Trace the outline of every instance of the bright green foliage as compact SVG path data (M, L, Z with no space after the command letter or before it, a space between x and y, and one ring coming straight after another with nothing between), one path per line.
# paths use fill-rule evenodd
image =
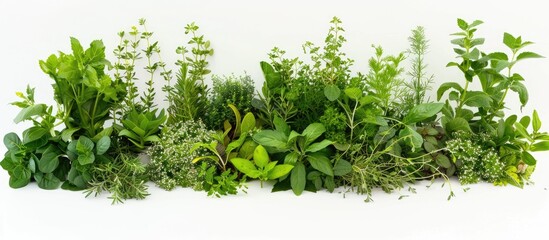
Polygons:
M212 140L211 136L215 132L209 131L201 121L196 122L192 120L165 126L162 130L162 134L160 140L154 143L148 150L151 160L147 167L147 174L151 180L158 186L167 190L173 190L176 186L189 187L198 190L203 189L202 185L203 179L199 177L200 170L199 167L192 163L194 158L207 154L207 150L197 150L191 153L193 146L199 142L208 142Z
M105 58L105 47L100 40L93 41L88 49L84 49L76 38L71 38L72 54L67 54L60 52L59 55L52 55L46 60L40 60L40 68L56 82L52 85L54 89L54 98L61 107L62 112L58 114L62 118L65 125L68 129L80 129L73 133L73 137L77 138L82 135L92 138L97 138L98 134L104 130L104 124L106 120L110 119L109 111L121 101L122 101L125 95L125 84L118 80L113 81L105 72L105 68L111 64Z
M213 87L209 98L205 121L206 126L211 129L221 129L225 120L229 120L229 123L234 124L232 117L233 113L226 105L231 104L241 111L246 112L252 112L252 107L251 103L254 95L254 84L249 75L241 76L228 75L230 76L219 77L215 76L213 78Z
M237 173L231 173L231 170L224 171L220 174L217 174L217 170L215 166L210 166L205 162L203 162L200 169L199 177L204 179L203 185L203 189L208 193L208 196L214 196L218 197L225 196L230 194L235 196L238 192L238 190L245 192L246 187L244 183L245 183L246 179L245 177L237 181L238 175Z
M434 75L427 75L427 65L425 62L425 56L428 51L429 42L426 38L423 27L419 26L416 29L412 30L412 35L408 38L410 45L409 53L412 61L410 69L407 74L411 77L410 81L405 83L405 84L408 89L404 96L403 101L405 109L409 109L415 105L424 103L426 99L427 91L431 89L431 85L434 81Z
M111 161L95 165L91 172L92 179L88 182L90 186L84 191L87 197L93 194L97 196L105 191L109 192L112 195L108 198L112 199L112 204L121 203L128 199L143 199L149 195L147 191L148 188L146 184L147 179L145 173L145 168L138 157L128 154L121 154Z
M169 117L168 122L171 124L178 122L193 120L197 121L200 120L205 121L204 117L207 107L207 101L208 89L204 82L206 76L211 72L207 67L208 65L207 57L213 55L214 51L210 45L210 41L205 39L203 34L199 36L197 32L199 28L194 22L185 26L185 34L191 34L191 38L187 43L191 49L190 50L191 55L188 56L189 51L186 46L181 46L176 49L176 53L180 55L181 59L177 60L176 64L179 68L177 74L177 80L174 86L167 84L163 89L168 95L167 99L169 104L168 109Z
M334 143L332 141L325 139L321 141L317 141L323 134L326 130L322 124L318 123L312 123L301 133L291 130L289 126L281 119L275 116L275 130L263 130L255 134L253 138L258 144L265 146L270 153L284 153L284 163L289 164L294 166L291 172L290 177L291 188L296 195L300 195L305 189L307 181L307 175L315 171L317 176L313 179L309 179L309 181L321 181L315 186L317 190L322 188L323 184L329 191L333 191L335 186L332 184L334 180L334 167L329 155L328 147Z
M367 90L373 97L378 98L379 105L385 112L386 116L390 116L396 114L391 112L398 109L397 104L399 99L403 98L405 93L403 86L404 86L404 80L400 75L404 70L400 65L404 59L404 55L403 53L393 56L385 56L381 46L372 46L375 50L375 56L369 60L370 71L366 77Z
M119 132L119 136L127 138L135 147L137 151L142 151L147 146L154 142L160 141L158 134L161 131L160 126L166 121L167 117L163 109L157 116L156 110L139 113L134 109L126 115L122 122L124 128Z
M256 147L252 144L247 144L251 141L250 134L255 130L256 124L255 116L251 113L248 113L242 118L237 108L233 105L229 104L230 109L232 110L235 116L235 123L233 127L227 120L224 124L225 131L212 134L213 141L209 142L200 142L195 144L190 153L202 148L207 149L212 155L203 155L196 158L192 161L195 163L202 160L208 160L213 161L221 172L226 172L231 159L238 157L250 158L249 148L253 149Z
M253 155L253 162L247 159L243 158L234 158L230 160L233 165L238 170L243 173L247 176L251 178L258 178L261 182L261 186L263 186L263 181L274 180L285 176L292 170L294 166L289 164L277 164L277 162L271 162L268 154L266 150L263 146L259 145L255 148Z

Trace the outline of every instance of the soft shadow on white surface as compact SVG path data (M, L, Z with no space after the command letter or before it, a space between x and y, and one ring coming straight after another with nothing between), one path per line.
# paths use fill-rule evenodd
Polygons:
M439 239L541 239L548 234L547 224L549 193L546 186L539 184L521 189L510 187L495 187L489 184L471 185L466 193L455 180L451 182L456 195L451 201L446 201L449 191L448 186L441 188L442 181L437 181L429 188L424 187L430 183L425 181L414 185L418 194L412 194L404 190L399 193L410 195L398 201L399 194L386 194L379 190L374 191L374 202L364 203L365 197L350 193L345 194L321 192L315 193L306 192L300 197L293 196L292 191L271 193L269 184L260 189L258 182L251 182L247 194L218 198L207 197L205 193L180 188L169 192L154 187L150 188L151 195L145 201L130 200L123 204L112 206L106 196L84 198L83 193L59 190L49 191L40 190L33 184L26 188L18 190L1 188L2 203L3 239L214 239Z
M207 38L211 39L215 54L210 63L212 72L220 75L247 71L259 87L263 81L258 61L267 60L267 52L275 45L287 50L290 57L301 56L301 44L308 40L320 43L326 35L332 15L342 18L348 41L344 48L356 62L354 70L367 71L367 59L372 56L371 44L382 44L390 54L405 50L410 29L423 24L431 44L431 50L426 59L436 80L434 90L444 81L464 81L459 71L444 66L454 58L449 34L457 30L455 22L458 17L469 20L482 19L485 23L479 30L478 35L486 38L485 51L504 51L501 36L506 31L535 42L528 50L549 56L549 32L546 25L549 15L543 1L489 1L467 0L457 2L420 0L364 1L332 1L326 0L304 1L286 0L270 1L241 0L225 1L197 0L179 1L157 0L114 1L110 0L82 1L63 0L55 1L14 1L0 0L0 43L2 54L0 58L0 136L12 131L20 133L28 124L15 125L12 120L19 110L7 104L16 100L14 92L23 90L29 84L36 87L36 101L52 104L51 80L39 70L38 61L59 50L69 51L69 36L79 37L85 44L94 39L103 39L110 52L117 44L116 32L136 24L139 17L146 17L162 48L164 60L172 67L177 56L173 50L185 41L183 26L195 20ZM451 182L457 196L448 202L449 187L437 182L427 190L425 181L416 185L417 193L400 192L411 196L398 200L399 194L386 194L376 189L373 203L363 203L365 197L353 194L307 193L297 198L290 192L270 193L270 187L259 188L258 182L251 183L248 193L219 199L207 197L205 193L184 189L166 192L151 185L150 196L144 201L128 201L124 204L112 206L106 196L87 198L80 192L40 190L34 183L23 189L9 189L7 172L0 170L0 240L129 239L254 239L460 239L546 239L549 234L549 154L536 154L539 161L533 179L537 184L520 189L513 187L495 187L488 184L471 185L465 194L456 181ZM516 68L526 79L525 84L530 92L530 101L522 114L529 114L536 108L542 119L544 130L549 130L548 88L549 84L549 58L520 63ZM518 97L514 95L507 100L514 113L519 113ZM159 91L164 82L159 80L156 87ZM1 145L0 154L6 150Z

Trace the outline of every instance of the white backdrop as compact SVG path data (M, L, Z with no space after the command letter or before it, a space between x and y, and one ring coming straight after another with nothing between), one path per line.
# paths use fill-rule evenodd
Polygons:
M118 40L116 33L137 24L137 18L147 18L149 30L155 32L154 39L160 41L164 59L171 67L176 57L175 48L185 42L183 26L195 20L216 51L210 66L214 74L249 73L259 87L263 82L258 62L267 59L267 54L274 45L287 50L289 56L301 56L301 44L308 40L321 44L327 32L331 18L336 15L342 19L348 41L344 48L350 57L356 60L354 70L367 72L367 59L372 56L371 44L382 44L389 54L407 49L410 30L418 25L425 26L431 47L427 60L436 79L435 90L442 81L463 81L458 70L445 68L446 63L454 59L449 33L457 31L456 18L485 21L477 34L487 39L482 49L489 51L505 51L501 36L506 31L537 43L528 49L549 57L549 16L544 1L420 1L398 0L376 1L299 1L293 0L257 1L197 1L138 0L130 1L95 0L91 1L14 1L0 0L0 113L0 136L12 131L20 133L28 124L15 125L12 120L19 110L7 103L16 101L15 92L24 90L28 83L37 88L36 101L52 104L51 80L38 68L38 61L59 50L70 51L69 36L77 37L86 45L93 39L103 39L110 55ZM537 183L522 190L512 187L494 187L487 184L473 185L466 194L454 180L453 187L458 197L447 202L448 187L427 189L418 184L418 194L398 201L398 194L375 193L373 203L363 203L364 196L321 193L306 193L300 197L294 197L291 192L269 194L269 187L262 189L252 183L248 194L218 199L207 198L204 193L183 189L167 192L151 187L152 196L144 201L128 201L125 205L111 206L105 197L86 199L81 193L40 190L34 185L18 190L9 189L7 172L0 171L0 239L124 239L160 238L165 239L402 239L433 239L442 237L448 239L543 239L549 236L546 219L549 213L549 154L536 154L539 161L533 180ZM523 112L528 115L536 108L544 123L543 129L549 130L549 96L545 87L549 87L549 58L520 63L515 69L525 77L531 100ZM518 97L510 94L508 102L518 114ZM163 81L157 81L157 90L161 88Z

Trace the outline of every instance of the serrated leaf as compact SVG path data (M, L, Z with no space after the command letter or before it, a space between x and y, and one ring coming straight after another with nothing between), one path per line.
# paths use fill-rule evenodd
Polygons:
M544 57L536 53L532 52L522 52L517 56L516 61L525 60L523 59L540 58L544 58Z

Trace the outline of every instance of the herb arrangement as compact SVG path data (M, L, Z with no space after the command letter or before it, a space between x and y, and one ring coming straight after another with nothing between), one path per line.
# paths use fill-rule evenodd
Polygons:
M187 40L173 52L181 57L173 64L175 74L162 59L161 50L143 19L128 31L118 32L120 42L113 51L115 59L106 60L106 48L99 39L85 47L75 38L70 38L71 52L54 54L39 62L40 69L51 78L56 107L35 102L35 89L29 86L24 93L18 92L19 101L11 104L22 109L13 121L33 123L21 134L7 133L3 140L7 150L0 165L9 173L9 187L21 188L34 181L42 189L83 190L87 196L108 192L113 203L146 198L149 181L166 190L184 186L217 197L246 191L246 181L273 182L273 191L292 190L295 195L324 190L332 192L339 188L365 195L367 201L372 200L372 189L379 188L387 192L405 189L414 192L413 183L442 177L448 184L451 177L457 177L462 185L483 182L521 187L529 183L537 162L530 152L549 150L549 134L544 132L537 112L523 116L505 114L507 99L517 97L523 108L529 102L525 80L513 67L525 60L543 57L525 49L533 43L508 33L502 35L507 52L492 52L482 49L485 39L477 36L477 30L484 22L477 20L469 23L461 19L457 21L459 31L452 34L458 61L447 63L463 73L462 82L446 82L437 87L435 99L429 98L435 77L428 73L425 55L429 52L429 43L421 26L411 31L410 48L394 55L387 55L382 46L372 45L372 55L364 72L351 72L354 62L341 50L346 41L341 21L334 16L323 45L305 42L303 46L305 58L287 58L285 50L275 47L259 65L264 75L263 87L256 91L251 76L209 76L208 60L214 53L212 46L194 22L184 28ZM167 105L164 109L156 99L155 79L163 79ZM139 76L145 81L145 89L138 89ZM206 83L211 78L214 86L210 89ZM455 195L449 183L450 189L449 199Z

